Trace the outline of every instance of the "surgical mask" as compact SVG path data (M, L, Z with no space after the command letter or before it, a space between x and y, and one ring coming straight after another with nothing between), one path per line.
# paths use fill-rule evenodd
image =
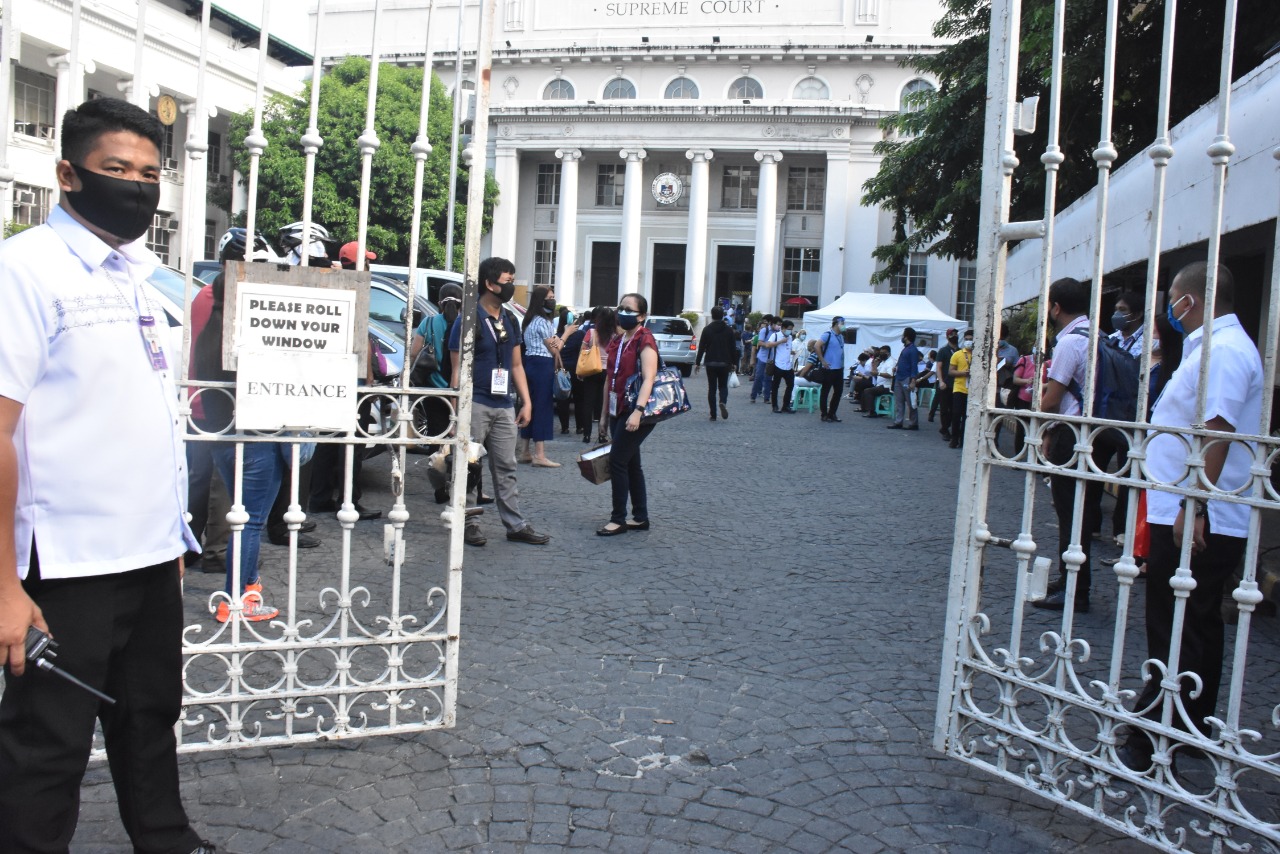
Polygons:
M972 350L974 347L974 342L972 339L968 339L963 342L963 348L966 350Z
M839 324L837 327L837 331L841 333L844 333L846 328L845 324Z
M1112 315L1111 321L1114 330L1121 331L1130 321L1130 317L1122 312L1117 312Z
M496 296L501 303L506 303L511 299L515 291L514 281L504 283L494 282L488 283L495 285L500 289Z
M158 183L128 180L95 172L73 163L72 167L81 181L82 191L65 191L65 195L77 214L93 226L126 241L133 241L145 234L152 223L159 203L160 188Z
M1167 305L1166 309L1167 317L1173 329L1180 334L1186 335L1186 331L1182 321L1194 306L1193 305L1180 315L1175 316L1173 307L1184 299L1192 299L1191 294L1184 294L1183 296Z
M637 327L639 320L639 314L634 312L619 311L616 316L618 325L623 330L631 330Z

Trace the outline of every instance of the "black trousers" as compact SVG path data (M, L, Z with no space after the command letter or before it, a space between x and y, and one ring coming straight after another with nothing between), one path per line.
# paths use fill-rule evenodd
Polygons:
M1050 478L1051 493L1059 531L1059 578L1051 585L1058 588L1065 587L1067 568L1062 556L1071 545L1072 535L1072 523L1077 479L1066 475L1053 474ZM1077 597L1088 597L1091 585L1091 533L1101 524L1098 512L1103 483L1095 481L1085 481L1084 502L1080 541L1084 556L1077 580ZM1076 438L1075 432L1065 425L1058 424L1049 435L1048 460L1055 465L1062 465L1071 459Z
M630 411L612 419L612 445L610 455L612 504L611 522L621 525L626 523L627 503L630 498L633 519L638 522L649 521L646 484L642 466L640 446L657 425L653 424L641 424L635 432L626 430L625 423Z
M951 428L953 421L953 399L954 393L951 387L938 388L935 395L935 399L938 403L941 427L940 432L947 435L951 435Z
M823 416L829 418L835 418L842 397L844 384L843 369L824 369L822 375L822 390L820 394L820 410Z
M727 405L728 393L728 379L732 366L725 364L717 364L707 363L705 367L708 387L708 403L711 417L715 417L717 413L717 393L719 403Z
M58 644L57 665L117 700L114 706L105 704L82 689L29 665L20 679L6 672L6 687L0 702L0 852L67 852L78 821L80 787L90 752L95 718L100 719L122 822L137 852L190 852L200 844L181 803L173 727L180 714L182 606L176 560L130 572L86 578L41 580L35 558L24 588L40 608Z
M1247 539L1211 533L1206 519L1205 538L1207 547L1199 554L1191 556L1191 570L1196 583L1187 601L1181 639L1179 670L1198 673L1204 686L1198 697L1192 698L1193 683L1185 679L1181 682L1181 698L1192 722L1207 735L1209 730L1204 718L1215 715L1222 674L1225 629L1220 609L1225 585L1238 566L1246 548ZM1175 596L1169 582L1176 572L1181 550L1173 543L1172 526L1151 524L1146 599L1147 657L1167 662L1171 644ZM1147 683L1134 707L1137 712L1152 704L1160 694L1159 676ZM1161 705L1157 704L1144 715L1154 720L1161 717ZM1175 710L1173 724L1180 729L1185 726Z
M583 386L583 415L584 433L590 435L592 425L599 419L604 400L604 388L605 374L601 373L581 381Z
M794 370L785 370L775 369L775 373L772 379L771 404L773 409L790 410L794 385ZM786 388L782 396L782 404L779 408L779 389L785 383ZM839 400L839 393L835 399Z

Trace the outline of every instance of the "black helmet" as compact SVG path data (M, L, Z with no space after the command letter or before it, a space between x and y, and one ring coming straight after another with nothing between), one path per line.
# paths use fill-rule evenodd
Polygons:
M461 286L452 282L441 285L438 294L438 302L442 305L447 300L453 299L461 303L463 299L463 290Z
M218 260L224 262L230 260L246 260L246 229L239 227L229 229L223 236L218 243ZM255 234L253 252L254 260L265 259L271 257L271 250L264 236L259 232Z

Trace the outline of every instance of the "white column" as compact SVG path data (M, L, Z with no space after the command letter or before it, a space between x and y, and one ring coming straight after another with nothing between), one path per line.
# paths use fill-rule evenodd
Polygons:
M517 231L519 208L520 159L518 148L498 147L495 156L495 178L499 187L499 198L493 214L493 220L490 251L492 255L513 260L516 256Z
M691 171L688 234L686 253L686 273L684 295L685 311L694 311L702 315L707 312L706 293L707 228L709 193L709 163L715 155L711 150L687 150L686 157L692 161Z
M556 286L557 302L580 308L580 303L576 277L578 186L578 167L583 153L578 149L561 149L554 152L562 161L556 256Z
M639 292L639 273L642 251L640 226L644 192L643 185L643 167L647 152L644 148L622 149L618 155L625 160L624 197L618 289L619 300L624 293Z
M858 192L850 192L849 180L850 170L850 156L847 146L840 151L828 152L826 167L826 181L824 205L824 231L822 248L819 305L827 305L839 296L844 290L846 256L850 253L846 244L849 202L859 198Z
M844 282L841 292L845 290L863 292L872 290L870 280L878 265L871 253L881 241L881 211L879 207L850 203L855 199L860 199L860 194L854 193L841 203L847 210L847 225L844 237ZM849 165L848 186L859 188L878 173L880 158L875 153L871 142L853 144ZM824 297L826 294L826 284L824 276Z
M70 108L69 104L71 83L70 64L69 53L47 55L46 61L49 66L55 69L56 80L55 89L55 103L54 118L55 148L61 157L60 139L62 119L66 111Z
M757 151L754 156L760 165L757 202L756 244L753 268L752 299L751 310L771 314L778 310L779 292L777 278L777 230L778 162L784 157L780 151Z

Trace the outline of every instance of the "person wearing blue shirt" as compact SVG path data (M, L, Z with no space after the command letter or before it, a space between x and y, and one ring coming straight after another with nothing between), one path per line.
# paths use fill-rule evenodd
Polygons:
M528 424L531 417L531 400L522 362L521 331L514 317L502 307L514 294L514 265L508 260L494 257L483 260L479 268L480 296L478 301L472 364L473 376L472 439L486 448L500 517L509 540L539 545L548 543L550 536L534 530L519 511L515 453L518 428ZM462 317L458 318L450 332L448 348L452 358L452 386L458 388L459 381ZM463 541L472 546L482 546L487 542L475 520L467 520ZM515 412L510 393L514 390L521 400L519 412ZM478 504L478 496L469 496L468 504Z
M818 354L822 367L822 391L820 397L821 422L834 423L842 421L836 415L840 402L844 378L843 373L844 339L845 321L842 316L835 316L832 321L831 328L820 336L818 344Z
M899 354L893 380L894 408L894 421L887 429L899 429L918 430L918 412L913 395L919 370L920 356L919 349L915 346L916 334L914 328L908 327L903 330L902 341L904 348Z

